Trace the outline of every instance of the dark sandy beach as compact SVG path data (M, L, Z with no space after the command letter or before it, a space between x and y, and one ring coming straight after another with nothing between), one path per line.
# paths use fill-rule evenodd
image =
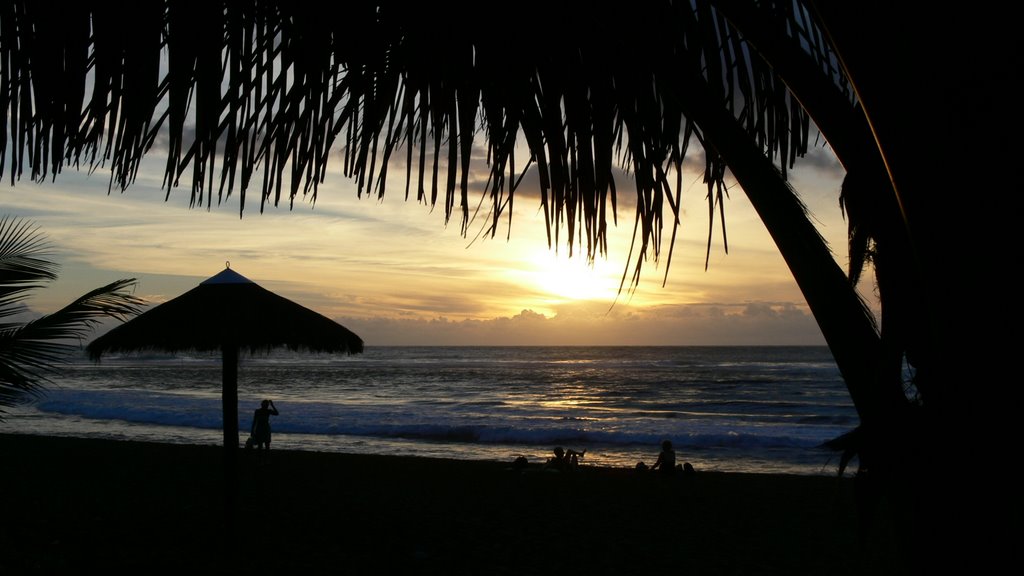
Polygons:
M225 530L222 448L0 434L3 459L2 488L4 497L0 563L1 574L135 573L428 574L631 574L649 571L684 574L880 574L891 562L876 544L867 551L859 548L851 480L828 477L697 472L693 477L670 480L625 469L582 467L572 475L540 471L538 462L523 472L513 470L510 462L480 462L274 450L263 464L252 453L240 452L235 531Z

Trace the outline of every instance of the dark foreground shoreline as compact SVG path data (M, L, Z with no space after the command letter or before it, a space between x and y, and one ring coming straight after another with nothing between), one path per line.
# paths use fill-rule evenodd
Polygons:
M879 545L860 548L851 480L827 477L703 472L669 481L628 469L585 467L569 475L541 471L535 464L523 472L513 470L510 462L481 462L278 450L260 464L253 453L240 452L236 515L226 517L222 448L0 433L3 506L0 533L0 574L138 573L427 574L635 574L650 570L682 574L856 574L889 572L892 561Z

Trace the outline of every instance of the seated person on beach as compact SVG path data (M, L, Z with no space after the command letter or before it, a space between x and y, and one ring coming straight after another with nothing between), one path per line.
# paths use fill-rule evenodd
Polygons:
M657 461L649 468L653 471L659 469L662 473L669 474L676 472L676 456L671 441L665 439L662 443L662 449L658 456Z
M578 467L578 459L584 455L586 451L578 452L571 449L565 450L560 445L553 449L554 456L548 460L545 465L545 469L559 471L568 471Z

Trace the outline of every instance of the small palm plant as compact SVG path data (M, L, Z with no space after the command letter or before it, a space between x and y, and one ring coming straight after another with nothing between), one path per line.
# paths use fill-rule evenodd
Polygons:
M78 342L104 318L125 319L138 313L145 302L129 293L136 283L136 279L122 279L88 292L56 312L26 322L10 321L25 310L23 302L33 291L44 287L45 283L56 279L59 265L49 259L50 246L46 238L32 222L4 215L0 220L0 421L4 420L5 410L43 394L46 385L73 353L81 350Z

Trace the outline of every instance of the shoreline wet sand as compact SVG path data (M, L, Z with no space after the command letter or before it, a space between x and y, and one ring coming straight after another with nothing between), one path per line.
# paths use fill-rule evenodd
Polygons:
M511 463L273 450L260 462L258 453L239 451L236 514L225 515L223 450L219 447L9 434L0 434L3 465L4 520L0 534L0 574L90 573L94 570L147 573L246 573L343 574L392 573L429 574L633 574L649 570L691 574L874 574L893 560L860 547L851 478L705 472L669 480L628 469L582 466L571 474L542 471L538 462L520 472Z

